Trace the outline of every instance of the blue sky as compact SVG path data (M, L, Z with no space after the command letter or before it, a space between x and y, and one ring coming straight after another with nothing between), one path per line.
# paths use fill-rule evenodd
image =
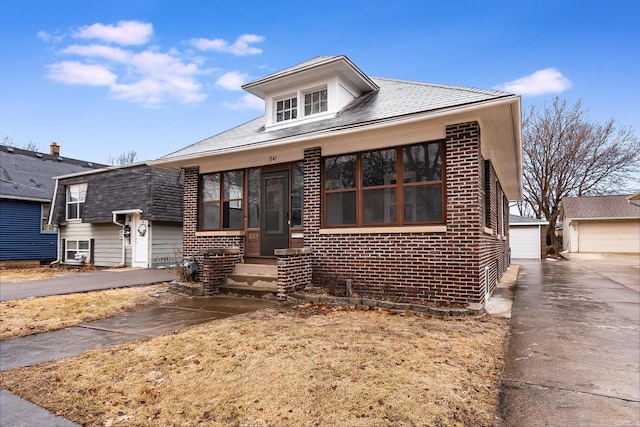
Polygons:
M524 106L551 101L554 96L584 101L591 120L600 122L613 117L621 125L634 127L637 136L640 130L640 24L640 2L635 0L603 2L589 1L394 1L390 2L344 1L299 2L158 0L95 1L79 0L3 0L0 4L0 47L3 57L0 68L0 137L20 147L32 141L45 153L53 140L59 143L63 156L104 163L112 156L135 150L139 160L152 160L264 114L261 103L239 88L242 84L319 55L347 55L366 75L483 88L497 88L521 94Z

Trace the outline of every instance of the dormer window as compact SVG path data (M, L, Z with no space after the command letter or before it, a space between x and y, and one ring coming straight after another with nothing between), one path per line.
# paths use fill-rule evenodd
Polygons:
M306 93L304 95L304 106L305 116L309 116L309 115L327 111L327 89L323 89L317 91Z
M297 118L297 97L294 97L285 99L276 102L276 121L279 122L295 119Z

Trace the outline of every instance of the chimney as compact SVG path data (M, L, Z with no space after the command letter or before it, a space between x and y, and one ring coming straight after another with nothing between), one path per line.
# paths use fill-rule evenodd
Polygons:
M50 146L50 154L52 155L59 156L60 152L60 148L57 144L56 142L52 142Z

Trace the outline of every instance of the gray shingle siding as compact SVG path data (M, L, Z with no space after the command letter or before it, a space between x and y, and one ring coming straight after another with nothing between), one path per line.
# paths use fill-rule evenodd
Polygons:
M146 165L136 166L109 169L100 172L60 179L56 201L53 211L53 223L58 224L65 221L66 189L68 185L83 183L87 183L87 193L82 221L86 223L103 223L112 222L113 211L138 209L142 210L142 220L182 222L182 186L179 173L151 167Z

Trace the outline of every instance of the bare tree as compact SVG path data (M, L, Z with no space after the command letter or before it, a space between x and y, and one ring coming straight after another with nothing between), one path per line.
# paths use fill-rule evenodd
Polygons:
M31 141L22 146L17 148L21 148L30 151L39 151L39 148L36 142ZM7 135L3 137L3 141L2 145L4 145L10 147L16 147L16 145L13 140L12 138Z
M137 162L137 154L133 149L129 152L120 154L118 157L114 157L110 154L107 160L108 164L112 166L123 166Z
M631 128L616 126L615 120L611 119L603 123L594 123L587 120L583 104L580 99L571 106L567 100L555 98L551 106L531 106L525 115L522 128L524 201L519 207L521 213L532 213L536 218L549 220L547 240L557 251L555 227L559 214L560 204L562 197L630 193L630 189L625 187L639 168L640 158L640 143Z

